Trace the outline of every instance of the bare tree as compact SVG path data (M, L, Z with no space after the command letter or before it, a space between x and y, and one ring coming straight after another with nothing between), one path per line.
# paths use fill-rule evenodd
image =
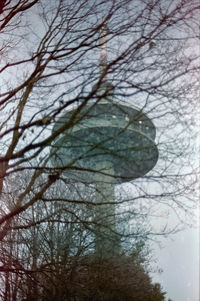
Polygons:
M156 296L164 301L164 294L161 289L156 289L152 283L146 269L148 260L144 252L144 245L140 239L135 241L132 245L131 254L125 249L114 256L100 257L98 253L94 253L96 240L94 235L94 231L92 217L93 210L88 207L87 212L82 204L76 204L77 194L81 197L81 189L80 185L76 193L75 187L70 191L71 186L68 187L59 182L49 191L49 196L52 200L51 203L41 199L31 207L10 225L9 234L5 237L2 245L0 254L1 268L1 275L0 280L2 284L0 291L2 300L74 300L74 298L94 300L105 299L117 299L128 298L137 300L145 298L147 295L155 300ZM16 193L12 190L7 195L10 205L15 201ZM22 186L31 175L25 171L21 176L21 184ZM89 195L84 188L82 200L84 199L90 206L94 203L85 197ZM66 199L61 202L53 201L53 197L63 196L64 193ZM71 204L66 205L67 195L72 199L68 199ZM127 272L129 275L129 281L127 282ZM139 282L142 285L143 289L139 286Z
M71 250L77 232L83 240L82 247L92 244L101 245L97 240L101 235L107 237L106 243L120 235L120 240L126 243L126 238L146 237L158 233L165 233L171 230L166 228L154 230L149 225L142 230L137 224L141 224L150 216L158 217L158 210L161 203L178 216L181 222L191 217L192 210L197 204L197 187L198 166L195 156L195 141L197 126L193 112L197 111L199 60L199 45L198 27L199 3L195 0L164 1L126 0L119 1L109 0L54 1L38 0L3 1L0 8L1 60L0 70L1 76L0 101L0 188L2 204L0 210L0 239L4 252L1 260L7 268L14 265L9 260L9 254L14 254L10 242L16 234L21 240L21 232L40 240L38 225L43 224L43 228L52 227L55 217L59 220L57 234L60 233L60 212L66 212L65 224L70 227L75 224L69 241ZM81 164L83 158L91 162L90 158L96 154L92 151L99 148L97 139L90 149L84 146L85 138L73 141L72 152L67 150L68 157L60 163L60 154L66 149L70 149L68 137L80 127L84 127L84 120L94 123L92 114L97 106L106 99L113 99L117 112L117 118L110 107L110 115L115 125L120 124L123 134L128 127L134 127L145 136L149 130L144 128L149 126L154 134L156 129L156 143L160 157L152 170L130 182L129 174L125 175L121 181L131 183L120 186L125 192L110 201L105 191L109 189L105 182L111 178L117 184L117 176L114 170L108 175L108 165L101 166L96 159L95 166ZM127 170L142 165L141 148L134 144L135 162L131 161L125 140L123 149L118 149L114 139L119 133L105 138L113 148L103 149L100 155L120 158ZM31 254L31 263L23 266L26 271L38 266L38 248L28 245L29 249L23 250L16 243L15 254ZM14 297L19 275L8 269L4 279L7 287L12 285L11 293ZM144 113L154 122L148 124L140 118ZM59 185L74 192L58 193ZM21 172L27 172L26 182L21 180ZM130 116L133 106L139 115ZM127 110L121 110L120 103L126 105ZM125 219L129 219L129 223L122 229ZM107 42L107 56L105 52L105 38ZM4 299L9 301L9 297L5 292ZM60 248L56 246L54 251L59 253ZM22 264L16 260L15 265ZM155 139L148 137L148 141Z

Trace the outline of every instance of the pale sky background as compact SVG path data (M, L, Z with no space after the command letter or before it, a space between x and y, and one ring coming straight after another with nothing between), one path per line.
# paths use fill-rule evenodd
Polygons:
M160 238L162 248L160 249L158 245L154 245L155 251L155 255L158 260L155 265L164 271L160 274L153 274L152 277L154 282L159 282L167 293L167 297L174 301L200 301L199 289L200 275L200 269L199 271L200 262L199 258L200 252L200 233L199 228L193 229L187 229L180 232L167 238Z

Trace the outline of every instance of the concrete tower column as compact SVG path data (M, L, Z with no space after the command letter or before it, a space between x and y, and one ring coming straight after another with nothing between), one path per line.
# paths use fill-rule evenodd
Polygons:
M109 257L119 253L120 249L120 235L116 233L115 202L115 196L113 179L114 175L114 171L112 163L104 161L106 162L100 162L95 164L95 169L98 170L95 175L95 183L96 197L95 201L97 205L94 206L95 210L94 214L94 218L95 226L94 224L95 240L95 252L97 256Z

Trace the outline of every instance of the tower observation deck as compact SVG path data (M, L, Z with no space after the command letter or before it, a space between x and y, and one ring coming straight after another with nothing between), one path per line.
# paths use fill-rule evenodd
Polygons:
M77 182L93 183L96 187L96 202L105 202L106 204L98 206L94 206L97 223L102 220L102 225L96 231L96 244L95 249L97 253L112 252L120 246L115 234L116 230L115 219L114 184L118 184L131 181L137 178L142 177L154 167L158 158L158 151L155 142L156 129L153 123L142 110L124 102L116 101L114 95L114 88L108 80L104 80L96 92L97 97L96 101L89 101L77 112L78 106L66 111L57 121L52 131L57 131L68 121L73 119L73 125L67 130L59 135L52 145L52 151L51 162L54 167L63 167L65 176ZM102 69L105 63L105 46L103 42L100 65Z

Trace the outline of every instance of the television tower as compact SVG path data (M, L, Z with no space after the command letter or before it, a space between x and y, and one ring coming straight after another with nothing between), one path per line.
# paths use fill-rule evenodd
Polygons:
M98 255L109 256L119 252L120 246L120 239L116 232L115 204L114 185L130 181L143 176L155 166L158 158L158 151L155 142L156 129L153 123L144 112L134 106L124 102L116 101L114 95L114 87L111 82L107 80L107 54L106 47L107 29L106 24L102 21L100 40L100 78L97 85L93 89L97 99L88 101L84 106L78 105L74 108L67 110L57 121L52 131L56 131L66 123L71 123L69 129L59 135L52 146L52 156L51 160L54 167L61 167L66 168L64 174L69 178L77 182L82 182L94 184L96 189L96 199L94 203L94 222L95 244L95 253Z

